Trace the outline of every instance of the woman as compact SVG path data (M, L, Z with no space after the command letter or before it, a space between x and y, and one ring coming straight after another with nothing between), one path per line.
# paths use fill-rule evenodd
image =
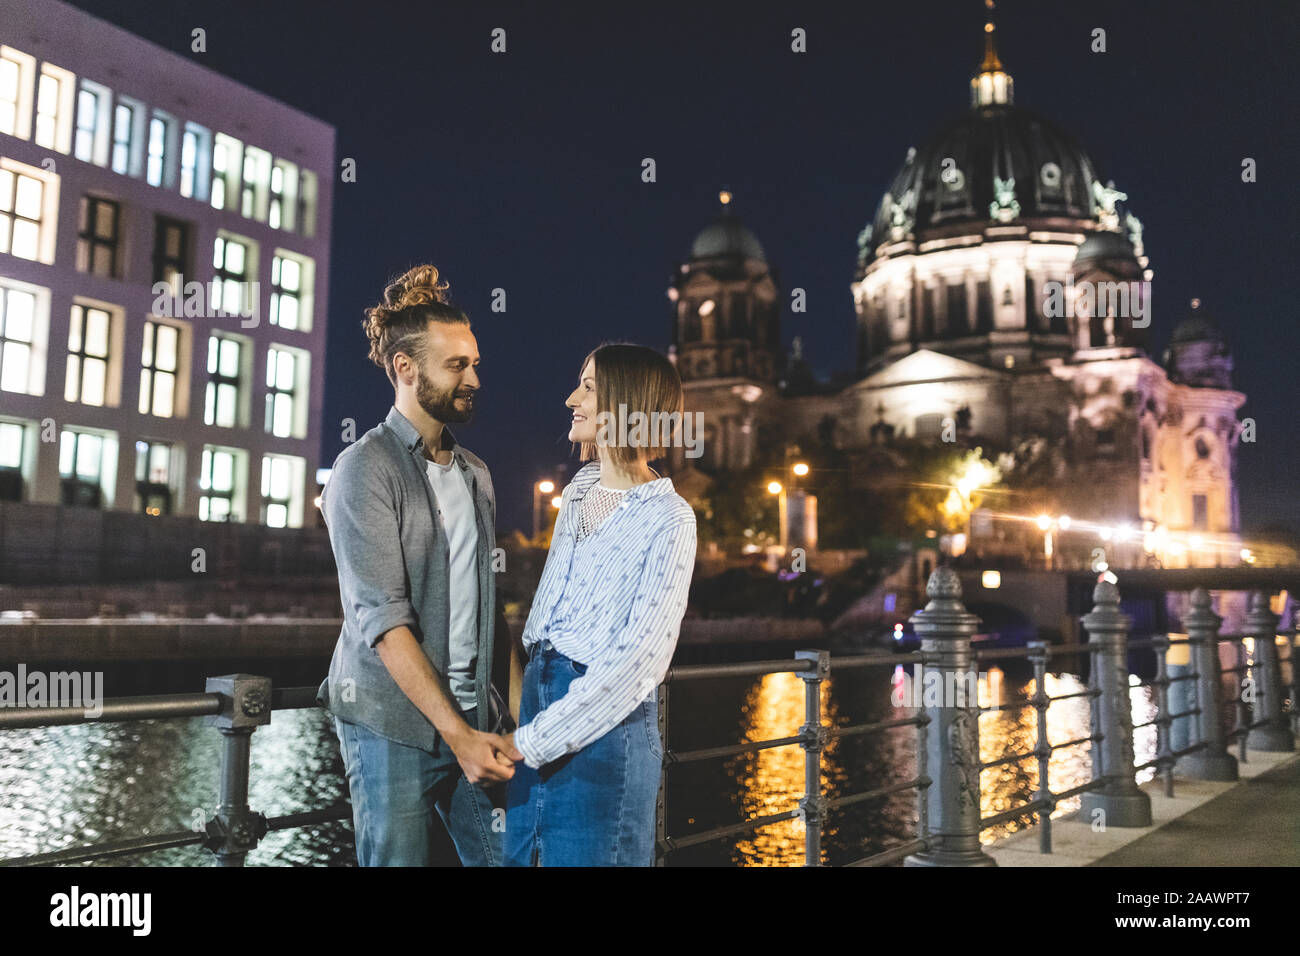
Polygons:
M569 440L581 444L584 465L564 490L547 562L521 639L530 658L524 672L519 721L511 742L523 756L507 790L506 865L586 866L599 865L650 866L654 861L654 811L662 765L656 691L671 661L687 600L696 549L695 513L648 464L664 454L683 409L681 381L671 363L654 350L632 345L605 345L592 352L582 364L578 385L565 404L573 411Z

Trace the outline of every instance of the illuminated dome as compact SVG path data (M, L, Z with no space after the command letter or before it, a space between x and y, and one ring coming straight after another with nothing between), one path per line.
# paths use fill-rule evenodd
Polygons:
M692 245L691 256L695 260L717 257L729 257L750 258L765 262L765 253L757 238L732 215L725 211L721 219L707 227L697 235Z
M1120 230L1122 215L1115 205L1128 197L1102 180L1089 154L1069 134L1047 118L1013 103L1013 83L997 56L991 23L986 25L985 57L971 83L971 107L939 128L920 148L912 148L878 205L873 219L859 238L859 264L866 265L883 245L904 240L922 241L981 231L987 227L1013 223L1109 230Z

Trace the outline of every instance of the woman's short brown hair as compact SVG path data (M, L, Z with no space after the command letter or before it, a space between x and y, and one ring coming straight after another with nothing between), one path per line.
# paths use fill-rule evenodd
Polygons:
M469 316L449 303L447 294L448 282L439 278L439 269L427 263L412 268L385 288L383 302L366 310L363 326L370 344L369 358L385 371L393 385L397 384L393 361L398 351L408 354L418 366L423 363L429 321L469 325Z
M589 361L594 361L598 426L603 425L608 441L603 447L593 442L582 442L581 461L588 461L605 454L615 464L624 466L663 458L680 430L684 405L682 384L675 367L664 355L650 348L627 343L613 343L600 346L587 355L579 369L579 377ZM646 429L643 441L628 419L637 411L645 415ZM629 441L620 441L626 435Z

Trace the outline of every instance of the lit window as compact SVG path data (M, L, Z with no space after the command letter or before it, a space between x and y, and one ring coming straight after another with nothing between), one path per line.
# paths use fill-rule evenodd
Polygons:
M75 80L71 73L47 63L42 63L37 89L35 139L36 145L67 154L71 148L72 131L71 126Z
M0 169L0 253L8 253L16 257L31 260L42 259L42 230L47 203L45 192L48 181L40 176L30 167L13 164Z
M0 287L0 390L28 394L32 393L32 360L35 335L36 299L34 294L17 289Z
M115 107L113 131L113 141L111 157L111 168L115 173L127 174L130 166L135 108L130 105L119 101Z
M267 217L267 196L269 181L272 174L270 154L263 150L250 146L244 150L240 191L240 214L245 217L265 221Z
M268 223L272 228L292 231L296 226L295 218L299 177L297 166L282 159L276 159L271 172Z
M65 382L65 401L103 407L105 403L109 363L109 351L111 316L109 312L101 308L73 305L71 313L68 346L68 361Z
M297 527L301 525L304 464L302 459L289 456L267 455L262 458L261 486L262 506L262 523L272 527Z
M239 198L234 194L239 184L243 163L243 146L239 141L223 133L219 133L215 136L212 157L212 178L210 202L213 207L219 209L233 208L232 200Z
M209 339L207 370L209 378L206 388L205 403L205 424L231 428L238 426L243 345L240 340L229 336L213 335Z
M207 130L193 123L186 123L181 144L181 163L180 192L183 197L207 200L209 193L209 180L211 173L209 158L213 156L209 149L210 135Z
M100 508L103 503L103 491L101 485L103 476L105 444L104 438L98 434L65 428L60 435L60 462L61 496L63 505Z
M79 271L110 278L118 276L118 267L120 236L120 206L117 202L93 196L83 196L81 200L76 266Z
M309 331L311 327L311 289L314 278L314 265L312 260L278 250L272 261L272 290L270 304L270 323L285 329Z
M35 59L9 46L0 46L0 132L23 139L29 138L31 134L32 82Z
M141 414L151 414L161 417L172 417L175 413L175 404L179 359L180 329L170 325L150 320L145 323L141 362L142 368L138 409Z
M9 421L0 421L0 500L20 501L23 497L24 479L23 473L26 462L26 448L27 438L26 427L21 423Z
M251 314L255 291L249 278L255 271L252 254L253 248L251 242L226 235L218 235L214 245L213 267L215 274L213 288L214 292L212 306L214 311L230 314Z
M146 180L151 186L160 187L166 185L170 188L174 183L174 177L167 168L169 152L173 148L171 142L173 122L156 111L150 119L146 152Z
M199 518L208 521L242 521L240 514L240 496L244 457L243 452L214 446L205 446L202 453L200 480Z
M299 386L307 360L306 353L273 345L268 351L265 411L265 431L278 437L299 437L296 417Z
M156 516L172 513L174 502L174 471L172 460L175 453L172 445L166 441L136 441L136 511L147 515Z
M317 178L314 172L302 170L299 178L296 215L295 219L298 231L303 235L310 238L314 236L315 216L317 192Z
M105 166L108 159L108 112L109 90L82 78L77 95L76 126L74 140L74 154L77 159Z
M190 272L190 223L159 215L155 219L155 240L153 258L153 283L167 283L174 296L182 296L185 273Z

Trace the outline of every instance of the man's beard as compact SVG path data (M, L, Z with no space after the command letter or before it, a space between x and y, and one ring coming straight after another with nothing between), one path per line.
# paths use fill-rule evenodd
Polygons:
M456 403L457 389L439 390L421 373L417 385L417 399L422 409L435 420L445 423L460 423L469 422L473 415L474 396L472 392L461 393L461 397L469 396L468 408L458 407Z

